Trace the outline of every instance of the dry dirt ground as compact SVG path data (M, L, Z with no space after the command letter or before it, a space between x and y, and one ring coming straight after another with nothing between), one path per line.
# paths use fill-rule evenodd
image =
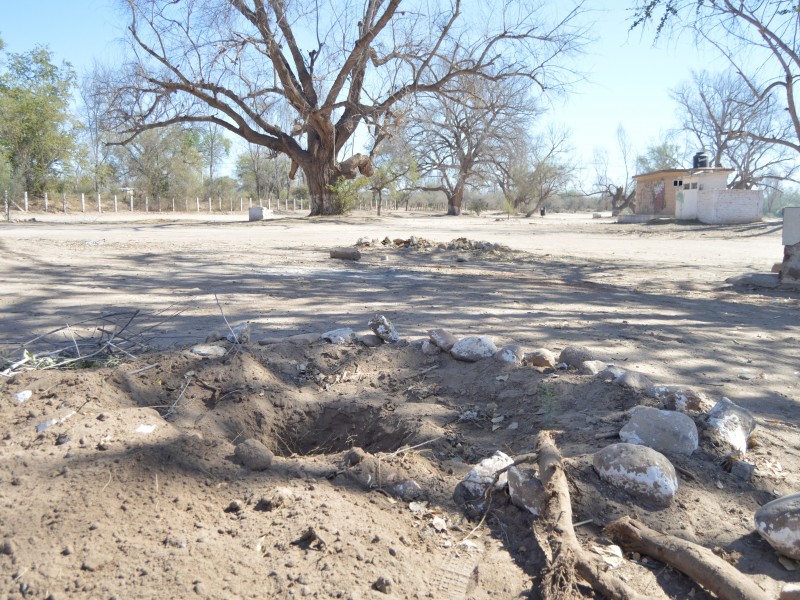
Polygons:
M531 534L531 517L499 495L479 528L454 502L451 493L472 464L500 449L513 457L531 451L538 430L554 430L567 464L578 535L587 548L606 546L602 526L623 514L713 549L762 586L765 598L776 598L782 585L800 578L753 530L753 512L766 501L800 489L800 325L798 292L733 287L725 278L749 272L767 272L782 256L779 221L728 227L692 225L625 225L573 216L502 220L492 216L449 218L397 213L379 218L366 214L337 219L284 218L250 224L233 215L208 222L46 216L0 225L0 370L30 355L13 376L0 376L0 596L11 598L535 598L543 558ZM715 400L725 396L756 414L758 444L747 456L758 467L750 483L737 479L723 469L724 454L705 439L690 458L672 458L681 469L678 500L666 509L648 506L600 482L591 466L591 453L613 441L630 408L655 401L589 376L483 361L469 365L443 355L425 356L414 342L437 326L459 335L489 335L497 343L559 351L571 343L587 346L608 362L644 373L657 383L690 385ZM645 556L629 555L615 573L650 598L711 598L688 578ZM403 337L400 343L375 347L292 341L260 346L257 341L348 326L361 331L377 312L391 319ZM461 237L508 246L492 251L369 246L358 263L328 259L328 249L366 239L412 237L443 243ZM188 351L226 321L251 321L251 341L217 358L200 357ZM258 438L276 454L270 470L248 471L233 456L236 442ZM420 486L419 498L399 498L393 484L411 479ZM344 455L355 446L371 454L359 467L345 468ZM82 355L68 370L48 368L69 356ZM18 404L15 395L28 389L32 397Z

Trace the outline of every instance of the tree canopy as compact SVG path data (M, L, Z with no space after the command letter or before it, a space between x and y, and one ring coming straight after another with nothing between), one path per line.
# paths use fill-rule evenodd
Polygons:
M108 81L115 94L110 117L124 142L149 129L181 123L214 123L249 142L286 155L292 160L291 175L302 169L312 197L312 215L334 212L336 200L328 188L341 177L354 177L358 171L368 175L372 167L368 156L341 157L359 126L368 126L377 138L398 104L424 93L444 93L465 74L494 81L521 77L543 92L560 87L572 77L569 60L584 40L575 20L581 11L580 3L565 9L514 0L489 0L463 7L461 0L368 0L313 4L297 0L126 0L132 59Z

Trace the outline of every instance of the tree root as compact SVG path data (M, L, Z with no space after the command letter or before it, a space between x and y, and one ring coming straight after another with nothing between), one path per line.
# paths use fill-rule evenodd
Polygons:
M547 565L543 572L540 587L541 595L544 600L564 600L583 597L578 590L576 575L586 581L596 592L614 600L646 600L647 597L636 592L619 579L605 571L600 560L583 549L578 542L573 526L573 518L567 478L563 468L562 457L554 442L551 432L543 431L538 434L536 450L538 456L539 476L548 497L543 515L534 523L534 534L546 557Z
M706 548L688 541L656 531L627 516L610 523L605 530L614 541L627 549L648 555L682 572L704 588L713 593L721 600L757 600L765 598L765 592L752 581L735 568Z

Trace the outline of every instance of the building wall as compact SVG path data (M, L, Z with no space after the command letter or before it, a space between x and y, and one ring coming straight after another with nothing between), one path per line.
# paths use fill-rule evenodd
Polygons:
M682 181L683 175L679 173L657 173L652 176L644 175L637 177L636 214L663 215L674 215L676 204L676 191L681 188L674 186L675 181Z
M749 190L706 189L697 191L697 219L703 223L712 224L731 224L756 222L762 219L763 196L761 191Z

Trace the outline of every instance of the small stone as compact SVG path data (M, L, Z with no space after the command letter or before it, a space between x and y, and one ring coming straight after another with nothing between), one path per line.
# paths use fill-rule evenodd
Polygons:
M674 467L666 457L657 451L645 446L623 443L611 444L594 454L593 467L601 479L625 491L634 496L662 506L669 506L678 491L678 481Z
M14 397L15 401L19 404L21 404L28 400L32 397L33 393L31 390L25 390L15 394Z
M494 356L495 359L501 362L511 364L521 364L525 355L520 345L512 345L506 346L498 351Z
M731 474L741 480L747 482L751 481L755 472L755 465L745 461L737 460L733 460L731 464Z
M603 361L595 360L583 361L578 367L579 374L584 375L596 375L602 371L607 368L608 365Z
M284 508L289 506L294 502L295 498L291 490L287 488L278 488L269 496L262 496L256 505L256 510L267 511L271 511L282 507Z
M458 342L458 338L445 330L441 329L435 329L428 332L430 341L442 350L448 352L451 350L454 345Z
M595 357L592 351L585 347L577 346L567 346L560 354L558 360L559 363L565 363L570 366L577 367L582 363L586 361L595 360Z
M235 449L234 454L246 468L256 471L261 471L269 469L273 461L274 455L263 443L256 439L250 438L238 444Z
M69 555L73 554L74 550L72 546L68 544L62 549L61 554L65 556L69 556Z
M385 342L380 337L372 333L367 334L360 334L356 336L355 341L369 348L375 348L380 346Z
M536 517L541 515L544 509L547 498L541 481L528 472L515 466L510 468L507 472L508 478L509 494L512 504L529 512Z
M392 485L392 491L396 496L405 501L410 501L415 500L423 496L423 491L417 482L411 479L408 479Z
M352 447L347 453L344 458L344 463L346 467L351 467L356 465L362 462L366 457L368 453L359 447Z
M219 346L208 344L201 344L195 346L191 348L191 353L201 356L224 356L227 352L226 348Z
M754 518L756 530L777 552L791 559L800 560L800 493L795 493L774 500L764 505L756 511Z
M532 351L525 354L524 359L525 364L537 367L554 368L556 364L555 356L549 349L541 348Z
M370 328L379 338L388 343L394 343L400 340L399 335L394 326L384 315L376 315L369 321L368 325Z
M477 336L462 338L451 348L450 353L455 359L467 362L475 362L493 356L498 350L490 338Z
M614 365L609 365L597 374L596 378L606 381L610 379L610 380L614 381L621 376L627 372L623 369Z
M233 327L226 336L227 341L234 343L238 343L243 344L249 342L250 336L251 326L249 322L243 322Z
M657 409L644 406L640 406L633 409L630 420L620 430L619 437L623 442L647 446L663 453L672 453L688 455L692 454L698 447L698 432L695 422L688 416L682 413Z
M380 576L373 584L373 589L384 594L390 594L392 587L393 583L390 577L384 576Z
M324 340L336 345L343 345L351 343L355 336L354 331L350 328L340 328L323 333L320 337L320 339Z
M420 347L422 352L427 356L434 356L440 354L442 351L442 349L427 339L422 341L422 343Z
M707 413L712 409L714 405L712 401L708 399L706 395L691 388L683 386L671 386L654 386L645 391L647 395L660 400L663 408L684 413L695 414Z
M232 500L229 504L224 510L224 512L229 513L240 513L244 508L242 503L238 500Z
M735 451L742 455L746 453L749 438L755 428L755 419L749 411L735 404L728 399L723 397L709 413L708 424L711 431Z
M330 258L335 259L350 260L357 261L361 259L361 252L356 248L343 247L345 248L336 248L330 250Z
M626 371L618 377L614 379L613 383L616 385L634 390L644 390L653 387L652 381L645 375L641 373L630 371Z
M68 435L66 433L62 433L60 434L59 434L56 440L55 445L62 445L68 443L70 439Z
M10 538L5 538L0 545L0 554L11 556L13 556L15 552L15 546Z
M464 505L469 509L473 509L480 515L485 508L485 491L492 483L497 472L512 464L513 460L502 451L496 451L494 455L481 461L471 469L465 478L457 485L453 495L454 500L459 504ZM507 486L507 472L499 476L494 489L499 490Z

